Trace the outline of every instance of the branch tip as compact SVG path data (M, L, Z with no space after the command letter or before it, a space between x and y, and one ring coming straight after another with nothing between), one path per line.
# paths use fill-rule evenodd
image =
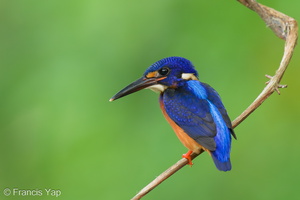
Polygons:
M279 88L287 88L288 86L287 84L283 85L278 83L278 81L274 76L266 75L264 76L267 77L269 80L270 78L270 80L265 83L266 85L271 84L275 85L273 86L275 91L280 95L281 94L279 90ZM270 83L273 81L272 79L274 79L274 82L276 83Z

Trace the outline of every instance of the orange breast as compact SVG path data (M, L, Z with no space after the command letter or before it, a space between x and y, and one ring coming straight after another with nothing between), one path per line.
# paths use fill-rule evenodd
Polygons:
M200 149L205 149L193 139L185 133L185 131L176 124L169 116L166 112L165 108L162 101L160 101L160 106L163 113L166 119L169 123L173 129L179 139L183 144L186 147L190 150L196 153L199 153L200 151Z

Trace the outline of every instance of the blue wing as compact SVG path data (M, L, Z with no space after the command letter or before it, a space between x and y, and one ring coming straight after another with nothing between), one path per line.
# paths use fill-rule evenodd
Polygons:
M226 124L227 127L229 128L230 132L235 139L237 139L237 138L232 128L232 124L230 119L224 106L219 95L212 87L205 83L201 83L201 84L205 89L207 93L207 99L215 105L213 106L216 106L218 110L221 114L223 119Z
M216 107L219 112L222 116L229 130L231 130L231 123L226 111L221 101L219 96L215 90L208 85L197 81L192 80L186 82L186 84L182 86L175 89L167 89L162 96L164 104L166 111L171 119L176 123L192 138L205 148L211 151L216 151L216 143L215 138L217 134L217 127L215 121L216 117L212 115L216 111L212 110L212 106Z
M219 96L215 90L208 85L195 80L190 80L185 82L180 86L175 89L167 88L161 97L167 114L176 124L184 130L186 134L192 138L202 146L210 151L217 168L222 171L227 171L231 169L230 155L231 141L231 134L235 137L230 120Z

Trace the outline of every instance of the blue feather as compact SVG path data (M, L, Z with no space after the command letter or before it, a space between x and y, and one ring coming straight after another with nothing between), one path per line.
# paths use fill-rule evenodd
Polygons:
M216 124L217 129L217 133L215 137L214 138L216 145L216 150L211 152L213 159L215 164L218 169L223 171L227 171L231 169L230 156L231 139L230 130L226 125L225 121L223 119L221 114L214 105L210 102L210 106L212 115Z
M192 138L205 148L211 151L212 156L216 166L219 170L226 171L230 170L231 166L230 161L231 127L231 123L219 96L215 90L208 85L195 80L183 81L180 86L175 89L168 89L164 92L162 97L166 111L172 120L173 120Z

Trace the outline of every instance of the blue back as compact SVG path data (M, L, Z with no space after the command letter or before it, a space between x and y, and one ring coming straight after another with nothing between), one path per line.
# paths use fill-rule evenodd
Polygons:
M217 92L207 84L194 80L182 80L177 88L170 88L166 89L161 98L162 98L166 111L170 118L176 123L192 138L205 148L211 151L213 159L219 170L226 171L231 169L230 159L231 133L233 133L231 123L226 111Z

